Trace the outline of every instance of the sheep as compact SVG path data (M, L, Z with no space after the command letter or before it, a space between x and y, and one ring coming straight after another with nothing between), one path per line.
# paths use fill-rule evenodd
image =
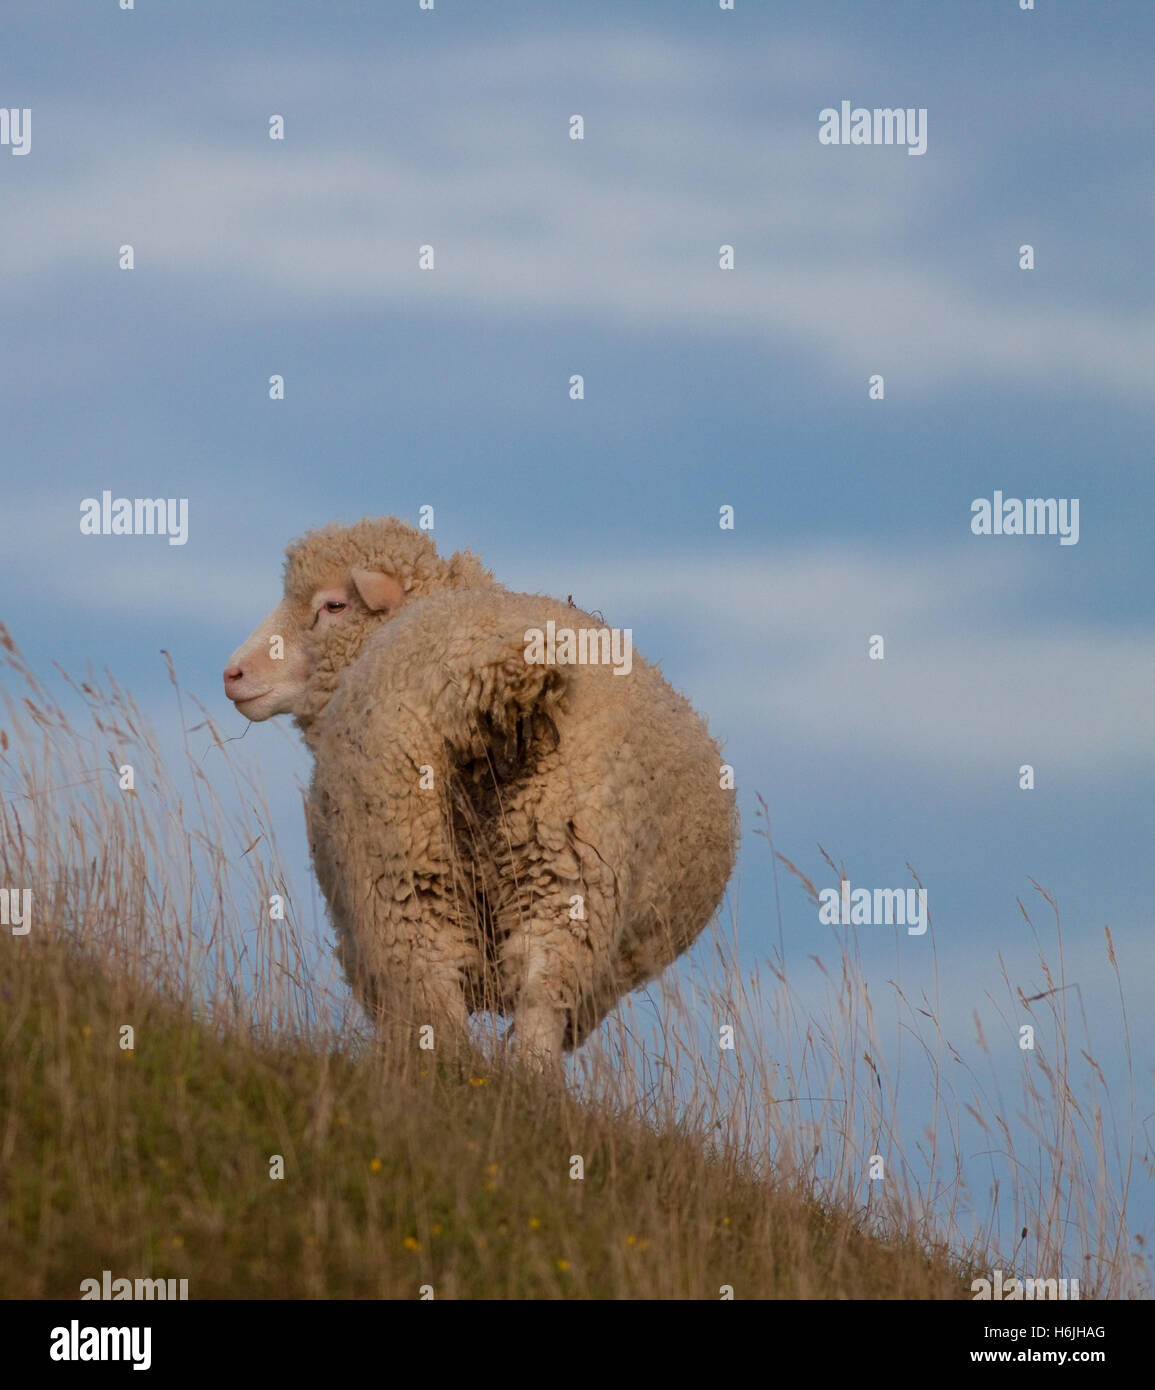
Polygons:
M291 543L286 552L283 601L233 654L224 673L226 695L250 721L290 713L315 759L306 816L315 871L333 922L343 967L355 994L379 1028L434 1026L462 1039L471 1014L483 1009L512 1018L518 1052L544 1065L583 1043L625 993L654 977L688 948L718 908L734 862L738 831L734 793L719 748L687 700L616 634L570 602L507 590L468 550L442 558L428 535L394 518L366 519L347 527L332 523ZM561 633L582 633L588 657L616 651L616 662L578 662Z

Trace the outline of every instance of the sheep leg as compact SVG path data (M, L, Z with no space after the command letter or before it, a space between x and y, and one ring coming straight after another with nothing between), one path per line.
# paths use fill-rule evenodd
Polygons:
M515 1012L515 1038L518 1054L524 1060L543 1069L556 1064L561 1055L566 1023L565 1015L557 1010L555 1006L547 1001L528 1001L517 1005Z
M423 1027L431 1024L433 1048L439 1052L444 1048L457 1049L468 1037L468 1012L458 970L451 968L421 974L414 982L407 1007L418 1036Z
M568 932L546 929L542 935L534 935L534 923L517 934L515 952L506 947L506 968L512 963L511 956L516 955L516 973L521 978L514 1009L514 1040L518 1055L524 1060L543 1068L553 1065L560 1059L567 1022L566 1007L562 997L564 993L564 969L558 948L570 940ZM536 923L537 932L542 932L545 923Z
M408 914L398 918L388 910L397 906L394 895L377 891L369 895L360 912L346 916L339 900L330 906L340 944L339 955L352 988L385 1041L403 1051L417 1044L426 1049L457 1048L468 1036L468 1013L462 972L472 955L464 932L455 922L451 904L431 894L418 904L411 894Z
M346 971L354 992L372 1019L379 1035L403 1051L418 1042L424 1048L457 1047L468 1035L468 1013L458 973L455 969L439 973L414 971L407 978L399 971L382 974L354 968ZM431 1026L432 1034L421 1032Z

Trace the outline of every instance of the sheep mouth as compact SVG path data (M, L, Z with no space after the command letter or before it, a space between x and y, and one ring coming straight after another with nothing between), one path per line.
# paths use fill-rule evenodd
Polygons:
M268 697L272 693L271 688L256 694L231 700L237 711L251 718L255 716L249 713L249 709Z

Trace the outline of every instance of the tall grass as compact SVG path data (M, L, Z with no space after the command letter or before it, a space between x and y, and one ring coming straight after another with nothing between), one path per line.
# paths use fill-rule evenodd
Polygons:
M1146 1266L1130 1248L1126 1212L1136 1144L1133 1102L1120 1134L1099 1064L1070 1037L1060 918L1051 900L1058 969L1038 945L1048 990L1026 999L999 960L1006 1025L1037 1016L1052 1044L1023 1054L1021 1120L1003 1104L994 1057L985 1083L943 1035L936 963L934 996L909 999L896 978L885 1021L874 1005L853 934L837 943L824 1011L808 1010L786 967L780 907L777 954L761 971L740 965L733 917L647 993L629 998L569 1065L565 1086L511 1065L496 1032L479 1030L474 1051L454 1057L378 1048L345 991L317 984L318 943L305 933L260 787L203 711L185 701L169 668L185 741L173 768L129 695L110 678L61 679L67 711L0 631L9 678L0 741L0 887L33 889L32 932L0 939L0 1239L10 1256L0 1270L0 1294L73 1296L85 1276L189 1277L192 1297L415 1297L424 1285L441 1297L715 1297L728 1286L740 1297L970 1297L970 1279L991 1269L1080 1278L1084 1296L1132 1296L1146 1291ZM1000 1172L988 1201L967 1190L962 1133L971 1122L987 1135ZM781 901L780 865L815 902L814 883L775 850L766 806L759 827ZM925 1101L924 1136L905 1142L898 1111L912 1089ZM1089 1057L1090 1080L1079 1089L1070 1080L1075 1054ZM1022 1237L999 1249L1009 1218Z

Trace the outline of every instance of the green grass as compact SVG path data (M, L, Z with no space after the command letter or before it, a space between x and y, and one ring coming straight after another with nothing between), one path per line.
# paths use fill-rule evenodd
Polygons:
M718 1298L725 1284L740 1298L969 1298L969 1276L947 1257L865 1235L847 1212L824 1208L804 1194L744 1174L733 1156L709 1155L701 1136L676 1128L657 1130L578 1099L543 1077L473 1058L439 1063L424 1053L402 1062L218 1033L179 1007L116 981L66 946L22 942L8 950L0 1008L4 1055L22 1062L0 1068L0 1114L4 1115L0 1215L0 1296L76 1298L84 1277L184 1277L192 1298L417 1298L423 1284L444 1298ZM119 1047L125 1021L134 1028L134 1050ZM283 1157L284 1178L270 1177L270 1159ZM584 1178L570 1177L575 1154L584 1160Z

